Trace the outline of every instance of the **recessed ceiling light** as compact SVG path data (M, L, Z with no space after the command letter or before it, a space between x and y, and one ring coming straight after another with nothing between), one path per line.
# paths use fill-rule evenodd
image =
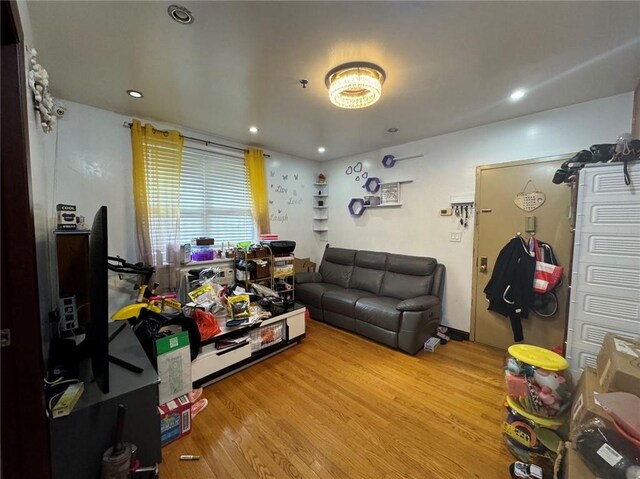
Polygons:
M387 129L387 132L391 133L395 133L399 131L399 129L394 127Z
M318 150L319 153L324 153L326 151L325 147L319 147Z
M132 97L135 98L143 98L144 95L140 92L136 90L127 90L127 94Z
M257 134L259 131L259 130L256 126L253 126L249 127L249 132L253 134Z
M193 23L194 19L193 15L189 10L182 6L178 5L172 5L168 7L168 13L171 18L175 21L182 24L189 24Z
M518 89L514 91L513 91L510 96L510 100L513 102L519 101L521 99L526 95L526 90L522 89Z

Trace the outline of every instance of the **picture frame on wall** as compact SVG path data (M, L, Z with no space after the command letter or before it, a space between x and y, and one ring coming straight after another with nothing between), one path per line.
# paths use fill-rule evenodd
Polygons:
M400 182L393 182L391 183L381 183L380 203L381 205L400 204Z

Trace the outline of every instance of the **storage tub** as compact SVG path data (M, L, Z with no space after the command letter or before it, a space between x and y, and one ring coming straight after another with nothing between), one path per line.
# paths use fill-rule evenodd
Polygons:
M537 465L547 472L552 473L555 460L557 456L557 450L562 441L554 431L560 427L563 422L557 419L539 418L528 413L518 406L511 398L507 397L507 415L503 425L503 434L507 447L514 456L520 461Z
M570 374L568 370L568 363L565 358L549 350L531 345L518 344L509 347L505 360L505 384L507 394L511 401L527 413L542 418L552 418L561 417L570 408L572 387Z
M208 261L213 260L215 256L214 251L213 245L199 245L191 244L191 261Z

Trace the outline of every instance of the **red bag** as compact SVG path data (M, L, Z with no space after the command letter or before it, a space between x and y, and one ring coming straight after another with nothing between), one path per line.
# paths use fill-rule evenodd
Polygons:
M551 292L559 283L562 277L563 269L561 266L557 265L552 251L550 247L544 248L548 252L549 258L547 259L542 256L539 243L536 239L532 238L532 240L535 252L536 262L533 285L533 291L541 294Z
M199 309L195 309L192 316L196 323L200 332L202 341L209 339L215 336L221 332L221 329L215 317L212 313L207 311L203 311Z

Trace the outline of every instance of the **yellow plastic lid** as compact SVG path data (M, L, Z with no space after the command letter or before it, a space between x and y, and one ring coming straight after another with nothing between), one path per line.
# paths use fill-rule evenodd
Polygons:
M524 344L516 344L508 347L508 353L515 358L523 362L534 366L553 371L561 371L567 369L569 365L566 359L554 352L547 349L536 346Z
M508 395L506 399L508 406L521 416L534 422L540 426L552 429L556 429L564 423L563 419L553 418L543 418L532 414L525 410L510 397Z

